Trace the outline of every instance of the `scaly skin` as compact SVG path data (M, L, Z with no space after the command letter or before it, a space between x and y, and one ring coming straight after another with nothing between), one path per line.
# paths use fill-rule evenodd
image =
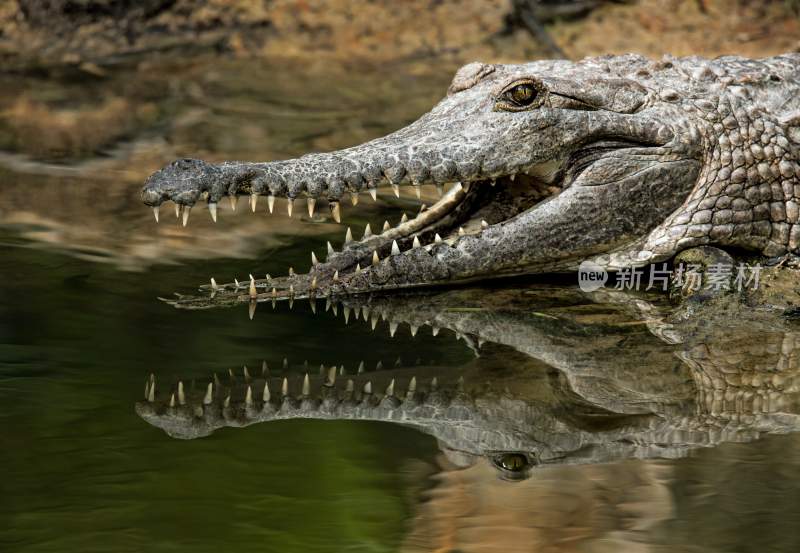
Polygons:
M520 65L469 64L457 72L445 99L418 120L393 134L344 150L267 163L226 162L215 166L198 160L178 160L149 177L142 194L145 203L155 207L170 199L187 210L205 196L212 210L225 195L267 196L271 207L278 196L293 202L305 194L310 211L323 198L339 220L341 197L382 186L459 183L439 203L402 225L348 244L305 275L255 282L255 296L290 295L349 293L492 278L507 275L573 270L586 258L611 271L666 260L686 248L705 244L741 248L774 257L800 249L800 163L800 55L790 54L761 60L727 57L714 60L687 58L652 61L634 55L592 58L580 62L541 61ZM222 294L232 287L217 287Z
M136 410L146 421L179 438L198 438L223 427L296 418L382 421L411 426L436 437L445 453L459 460L485 458L506 476L517 477L503 468L510 459L522 460L522 466L606 462L623 458L678 457L693 449L731 441L750 441L767 432L787 433L800 430L800 336L771 315L744 315L737 320L697 312L696 320L674 325L665 320L659 305L620 293L597 293L595 309L575 290L513 288L502 290L463 289L429 294L360 295L342 299L343 314L355 312L374 326L380 318L388 319L392 335L398 324L409 324L413 335L424 325L455 332L482 354L477 361L459 369L422 367L341 374L334 367L319 377L306 375L303 385L273 376L241 378L232 383L212 382L196 391L157 388L154 379L147 382L145 400L137 403Z

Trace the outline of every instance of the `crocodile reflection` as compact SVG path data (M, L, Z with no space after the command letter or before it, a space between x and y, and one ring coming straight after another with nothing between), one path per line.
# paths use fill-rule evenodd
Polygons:
M425 366L344 374L335 367L298 379L266 375L212 382L191 391L181 383L171 389L148 380L145 397L135 408L142 418L177 438L197 438L223 427L294 418L383 421L414 427L436 438L442 451L459 467L487 461L506 479L525 479L536 466L604 463L626 458L677 458L696 448L753 440L765 433L786 433L800 429L798 414L800 383L797 331L777 318L741 310L735 318L697 314L678 320L669 306L620 293L602 292L590 298L574 290L522 287L502 290L466 289L388 297L370 296L343 299L338 310L348 317L354 313L373 327L383 318L393 334L401 323L415 333L424 325L454 332L476 350L477 359L457 369Z

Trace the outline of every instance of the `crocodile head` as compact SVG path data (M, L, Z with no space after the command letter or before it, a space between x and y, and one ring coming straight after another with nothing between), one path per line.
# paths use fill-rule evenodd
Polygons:
M300 199L312 214L320 201L327 201L335 221L341 221L341 199L383 187L437 185L455 183L437 203L397 226L375 234L368 227L361 240L348 239L342 252L330 251L326 263L315 263L308 275L256 285L281 294L369 291L511 275L572 270L587 258L610 270L668 259L685 247L712 242L760 250L773 254L785 253L791 243L789 217L798 218L793 187L780 184L794 182L799 169L782 127L766 111L800 107L790 88L796 86L797 58L774 58L770 63L733 59L708 61L695 58L653 62L634 55L580 61L541 61L519 65L469 64L458 71L445 97L428 113L399 131L348 149L265 163L226 162L217 165L191 159L178 160L150 176L142 193L144 202L156 208L169 199L182 209L185 223L190 208L203 196L215 218L217 202L227 195L248 195L254 210L261 195L272 212L277 197L287 198L289 210ZM759 128L774 147L742 150ZM755 215L763 200L767 212ZM758 85L751 93L745 83Z

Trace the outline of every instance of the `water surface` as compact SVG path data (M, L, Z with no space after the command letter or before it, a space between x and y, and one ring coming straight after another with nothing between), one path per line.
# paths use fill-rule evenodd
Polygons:
M529 283L539 319L538 338L525 344L530 367L506 346L484 346L492 367L483 367L468 344L446 328L436 337L425 327L413 338L406 324L391 338L385 321L373 332L366 323L311 311L307 303L259 309L251 322L246 307L204 311L179 311L156 299L191 290L211 276L223 281L308 267L311 248L321 255L328 240L341 245L345 229L322 216L312 221L247 213L224 206L217 226L198 208L185 230L165 212L158 227L136 197L143 177L174 156L190 154L213 159L269 159L346 146L391 131L421 114L445 90L447 78L409 66L340 74L216 61L182 66L125 68L104 76L72 75L4 81L0 218L0 468L0 550L12 552L77 551L796 551L800 542L800 437L791 431L797 409L796 392L786 388L786 400L763 409L766 418L782 415L780 433L732 432L732 441L712 433L711 447L681 447L681 440L665 444L663 455L562 464L536 469L524 482L503 481L484 459L464 464L443 443L413 428L382 422L293 420L222 429L203 439L177 440L142 420L133 409L151 372L167 389L180 379L200 390L214 373L260 369L263 361L296 387L305 371L336 363L352 373L363 359L365 366L433 367L438 373L525 383L522 393L553 406L545 384L564 377L585 398L612 382L623 406L638 393L654 404L722 420L712 402L694 405L696 368L737 366L736 372L773 371L775 348L755 351L753 341L675 345L658 338L643 318L632 316L613 299L548 300L549 288ZM357 209L345 208L345 222L357 229L419 209L415 198L383 196L374 206L365 198ZM764 344L775 338L790 376L799 370L792 331L766 329ZM591 346L582 356L570 356L565 335ZM40 130L54 120L60 132L45 137ZM625 360L639 355L640 374Z

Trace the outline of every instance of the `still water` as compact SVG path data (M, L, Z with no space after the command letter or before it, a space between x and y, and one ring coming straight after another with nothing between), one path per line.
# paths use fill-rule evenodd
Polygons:
M386 301L400 325L393 338L385 320L375 326L299 302L293 309L260 307L251 322L246 307L203 311L178 311L157 298L191 292L212 275L221 281L308 267L311 248L321 255L328 240L341 244L345 230L324 217L311 221L224 208L216 225L198 208L186 230L164 214L160 226L138 201L138 188L148 173L175 157L266 159L346 146L391 131L420 115L444 90L450 70L435 74L413 65L349 72L202 60L185 65L123 67L103 74L38 75L4 80L0 218L0 551L796 551L800 545L800 448L798 396L798 330L762 324L745 328L724 322L688 329L662 325L663 299L582 294L543 283L525 283ZM244 365L252 374L252 387L262 387L261 366L267 362L274 395L284 377L297 394L303 375L336 364L360 386L370 378L382 392L390 376L404 392L416 375L424 398L435 375L451 400L459 377L482 410L479 424L420 423L292 418L238 428L223 424L206 438L176 439L136 412L151 373L157 382L160 413L181 379L191 405L198 405L215 372L232 392L232 405L241 409ZM344 211L345 223L359 229L419 209L415 198L385 196ZM524 479L506 478L495 453L520 450L535 464ZM426 325L413 337L410 328L435 318L441 330L436 337Z

